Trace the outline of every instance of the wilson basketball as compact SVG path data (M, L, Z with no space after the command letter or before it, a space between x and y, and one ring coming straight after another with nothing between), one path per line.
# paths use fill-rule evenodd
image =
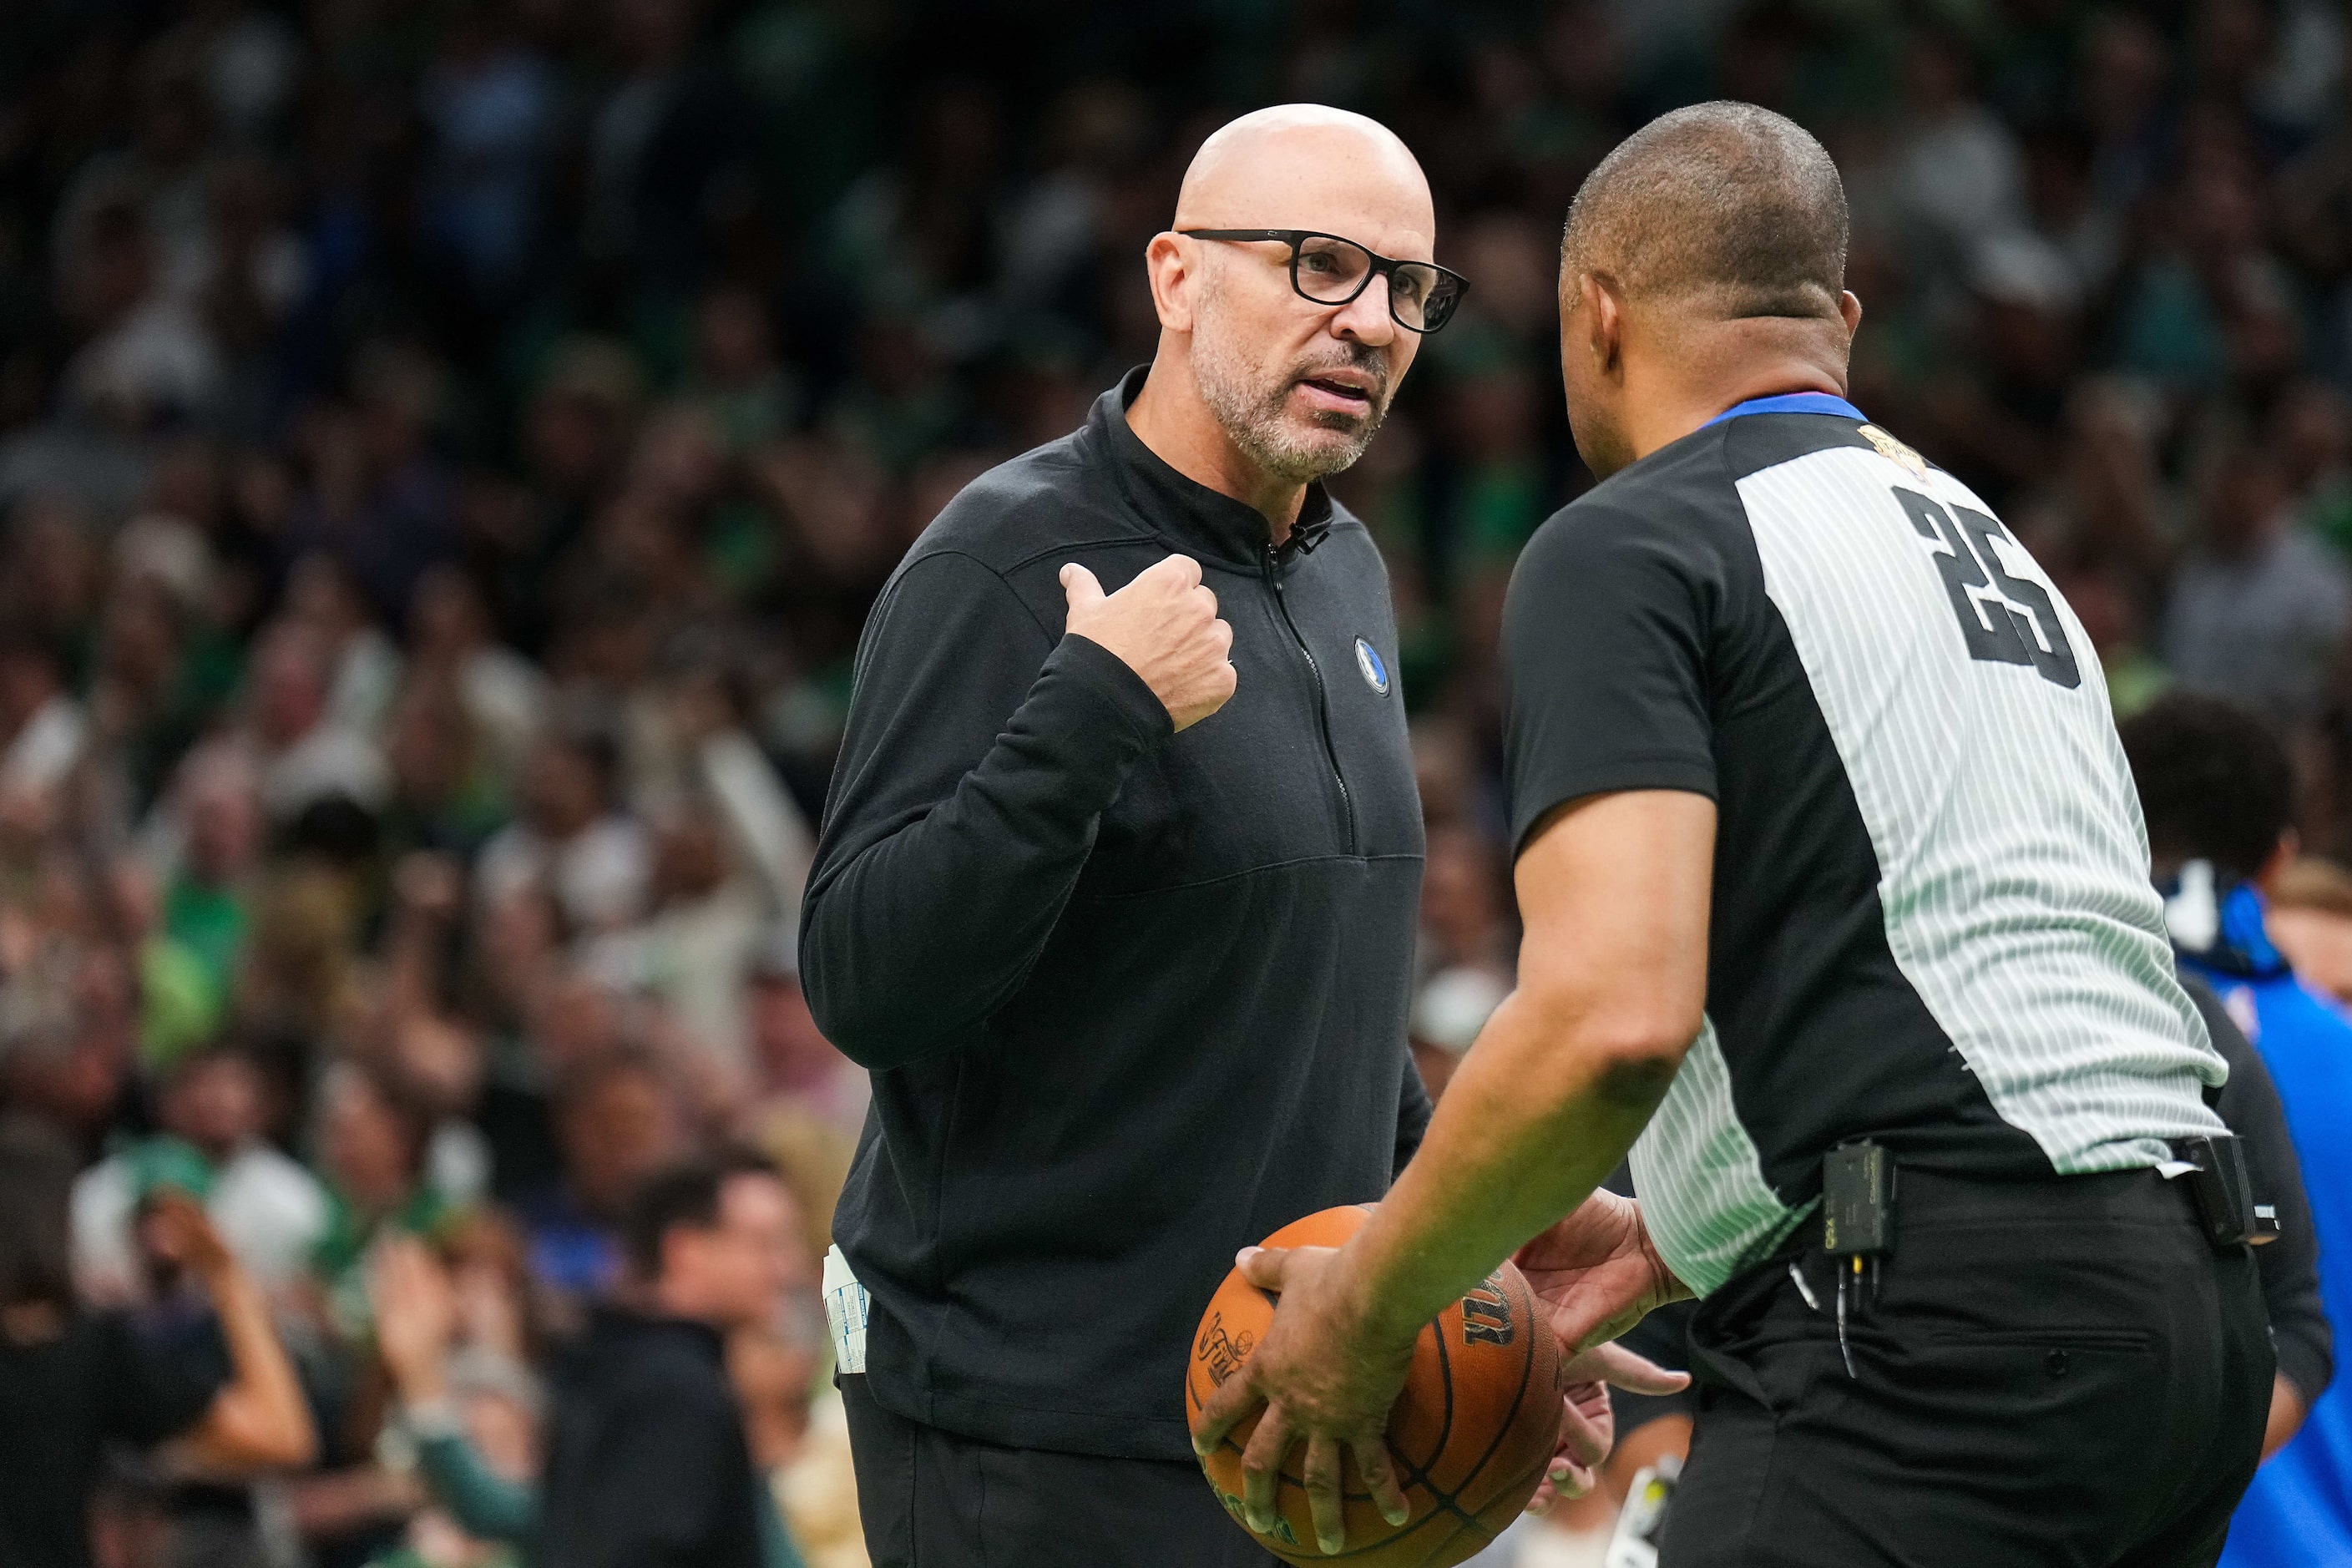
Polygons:
M1352 1457L1343 1460L1346 1546L1337 1558L1318 1552L1301 1473L1305 1447L1295 1446L1285 1462L1276 1529L1256 1538L1269 1551L1291 1563L1348 1563L1354 1568L1452 1568L1482 1550L1525 1509L1558 1446L1561 1418L1558 1345L1526 1280L1508 1261L1421 1331L1404 1389L1392 1413L1386 1437L1412 1515L1402 1526L1388 1525L1367 1492ZM1187 1365L1187 1416L1195 1427L1211 1392L1243 1365L1272 1321L1276 1299L1245 1282L1237 1270L1228 1274L1203 1313ZM1308 1215L1265 1238L1265 1247L1339 1247L1369 1218L1370 1207L1348 1205ZM1256 1423L1253 1414L1200 1462L1227 1510L1244 1529L1242 1454Z

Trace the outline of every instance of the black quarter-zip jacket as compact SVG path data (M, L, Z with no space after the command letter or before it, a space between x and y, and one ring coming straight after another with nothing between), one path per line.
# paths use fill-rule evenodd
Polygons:
M915 1420L1008 1446L1189 1462L1181 1377L1200 1312L1239 1247L1318 1208L1379 1198L1418 1142L1429 1110L1404 1040L1423 839L1396 668L1396 637L1383 564L1365 528L1316 488L1280 551L1257 511L1178 475L1127 424L1140 370L1099 399L1081 430L992 469L960 493L919 540L879 598L858 649L853 701L800 928L803 983L819 1026L874 1074L875 1103L834 1224L836 1241L873 1298L866 1377L877 1403ZM1065 631L1064 563L1084 563L1112 592L1173 551L1195 557L1233 631L1237 691L1222 710L1179 734L1149 686L1106 649Z

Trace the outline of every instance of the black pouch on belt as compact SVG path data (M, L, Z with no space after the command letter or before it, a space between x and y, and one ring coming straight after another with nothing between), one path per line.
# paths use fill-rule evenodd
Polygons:
M2255 1208L2242 1143L2233 1133L2225 1132L2212 1135L2195 1135L2168 1142L2175 1161L2190 1167L2189 1171L2166 1173L2188 1183L2200 1222L2210 1243L2218 1250L2227 1250L2253 1239L2257 1229Z
M1840 1144L1823 1158L1823 1250L1835 1258L1876 1258L1892 1252L1895 1244L1894 1214L1896 1167L1889 1152L1882 1146L1866 1140Z

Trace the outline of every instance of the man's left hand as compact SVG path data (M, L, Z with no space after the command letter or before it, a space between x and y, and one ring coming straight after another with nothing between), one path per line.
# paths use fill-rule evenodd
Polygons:
M1346 1546L1341 1493L1343 1456L1353 1455L1366 1489L1387 1521L1401 1525L1410 1517L1384 1438L1388 1417L1411 1366L1418 1324L1398 1332L1379 1331L1348 1289L1339 1252L1330 1248L1250 1249L1241 1252L1236 1264L1249 1284L1281 1295L1274 1321L1249 1359L1211 1396L1193 1440L1197 1454L1213 1453L1230 1430L1261 1405L1264 1410L1244 1452L1244 1512L1252 1531L1270 1532L1277 1517L1276 1499L1285 1459L1295 1443L1307 1446L1303 1475L1318 1550L1334 1555Z

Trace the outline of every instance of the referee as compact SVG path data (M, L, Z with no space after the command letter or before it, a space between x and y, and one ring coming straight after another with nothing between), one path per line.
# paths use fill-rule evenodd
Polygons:
M802 928L802 979L825 1036L874 1072L875 1103L834 1226L839 1254L871 1299L865 1342L840 1344L861 1509L877 1568L982 1563L1036 1568L1207 1568L1271 1562L1227 1519L1191 1458L1179 1390L1197 1314L1242 1244L1317 1208L1380 1197L1419 1140L1429 1109L1404 1038L1423 844L1383 564L1366 530L1316 482L1363 452L1425 334L1444 325L1463 284L1433 263L1434 219L1424 177L1396 137L1359 115L1294 106L1248 115L1203 144L1146 263L1162 331L1156 360L1100 397L1084 427L974 480L919 539L870 616Z
M1251 1277L1285 1296L1267 1339L1211 1410L1223 1421L1271 1402L1250 1448L1268 1462L1300 1438L1326 1490L1333 1452L1383 1420L1415 1324L1515 1248L1569 1341L1602 1338L1667 1299L1702 1297L1690 1335L1700 1409L1661 1556L1667 1568L1928 1563L2158 1568L2212 1563L2261 1442L2273 1366L2243 1214L2189 1167L2229 1154L2206 1096L2226 1071L2174 973L2133 789L2088 638L2041 572L1979 500L1843 400L1857 300L1843 288L1847 209L1836 169L1812 137L1759 108L1717 102L1655 120L1601 163L1572 205L1562 247L1562 357L1576 444L1602 483L1544 525L1519 562L1505 614L1508 772L1525 934L1518 986L1465 1059L1412 1165L1348 1248L1251 1257ZM1639 1204L1592 1190L1630 1145Z

